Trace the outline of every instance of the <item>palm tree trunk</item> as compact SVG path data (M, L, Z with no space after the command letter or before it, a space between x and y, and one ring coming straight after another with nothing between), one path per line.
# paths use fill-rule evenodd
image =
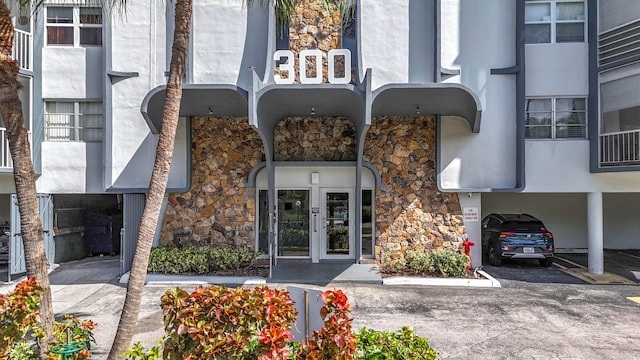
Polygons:
M53 334L54 318L50 285L47 269L47 261L44 246L43 228L40 217L35 182L35 176L31 156L28 133L24 125L22 106L18 93L20 86L17 78L19 70L17 64L12 58L12 52L14 32L9 11L4 2L0 1L0 111L6 127L10 150L13 161L13 169L15 186L21 220L21 232L25 253L26 270L28 276L35 276L43 291L41 296L40 319L47 335L44 342L39 343L42 354L48 351L47 346Z
M175 15L175 29L172 50L172 54L167 84L162 126L156 151L156 155L147 198L141 221L133 262L128 283L126 296L117 331L108 359L123 359L123 352L127 350L130 345L136 325L148 266L149 255L158 221L163 198L165 194L173 152L182 94L182 80L184 75L190 32L192 9L192 0L177 0Z

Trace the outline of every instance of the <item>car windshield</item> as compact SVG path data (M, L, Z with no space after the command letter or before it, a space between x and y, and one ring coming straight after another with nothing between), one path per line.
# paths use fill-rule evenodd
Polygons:
M536 221L508 221L503 223L503 230L507 231L522 232L533 232L546 231L546 230L542 222Z

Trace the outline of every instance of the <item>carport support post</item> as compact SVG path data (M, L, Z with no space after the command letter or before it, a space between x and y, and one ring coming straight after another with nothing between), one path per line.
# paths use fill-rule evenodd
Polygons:
M600 192L587 193L588 241L588 269L591 274L604 274L603 238L603 206L602 193Z

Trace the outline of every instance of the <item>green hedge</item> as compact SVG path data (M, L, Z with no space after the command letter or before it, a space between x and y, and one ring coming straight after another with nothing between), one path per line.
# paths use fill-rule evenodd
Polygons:
M461 277L465 276L470 265L469 257L462 253L454 251L442 251L424 252L409 250L404 254L400 252L386 253L382 253L382 267L384 271L391 272L408 272L423 275L433 274L445 277Z
M149 259L148 272L152 273L175 274L193 274L198 275L209 274L221 271L238 270L248 267L254 264L259 254L245 248L237 247L222 247L204 246L179 248L166 246L159 246L152 248Z

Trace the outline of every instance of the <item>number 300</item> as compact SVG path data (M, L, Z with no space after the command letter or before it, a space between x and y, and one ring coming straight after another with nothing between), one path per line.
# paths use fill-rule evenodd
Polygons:
M314 50L303 50L299 52L300 76L300 82L303 84L318 84L322 82L322 52L316 49ZM285 57L285 62L280 62L277 69L280 70L280 75L274 74L274 82L277 84L292 84L295 79L295 57L293 52L289 50L279 50L274 53L273 60L278 61ZM351 63L351 52L347 49L333 49L328 51L327 55L328 61L328 81L332 84L348 84L351 80L351 72L346 70L343 76L336 78L335 71L335 59L343 56L345 65L348 70ZM315 58L315 76L308 77L306 71L306 58ZM286 72L285 76L282 75Z

